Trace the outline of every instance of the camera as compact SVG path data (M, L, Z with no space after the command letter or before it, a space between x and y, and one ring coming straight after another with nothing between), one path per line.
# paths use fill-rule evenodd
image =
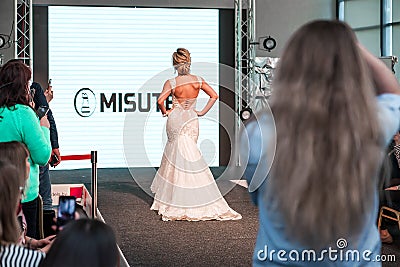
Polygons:
M75 218L76 204L76 197L72 196L59 196L59 203L57 215L57 228L66 224L70 221L74 220Z
M47 116L48 110L49 112L49 107L45 106L40 106L36 111L37 116L38 114L39 119L43 118L46 114Z

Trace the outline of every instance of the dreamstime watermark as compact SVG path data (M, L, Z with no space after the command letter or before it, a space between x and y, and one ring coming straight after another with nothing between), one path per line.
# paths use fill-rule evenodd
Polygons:
M396 256L391 254L387 255L386 254L376 255L370 250L364 250L362 251L354 249L346 249L348 245L347 240L343 238L339 238L336 243L336 247L330 247L317 251L312 249L296 250L290 250L288 251L283 249L277 250L273 249L269 250L266 244L263 249L257 251L257 259L260 261L303 262L322 262L327 261L338 262L396 262Z

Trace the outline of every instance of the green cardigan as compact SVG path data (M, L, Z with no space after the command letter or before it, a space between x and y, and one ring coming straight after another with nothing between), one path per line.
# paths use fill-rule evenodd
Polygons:
M39 165L46 165L51 155L50 132L48 128L41 126L38 118L34 111L28 106L18 104L10 108L0 107L0 142L18 141L25 144L29 150L30 156L29 160L30 164L30 175L25 188L25 195L22 201L23 203L31 201L38 197L39 189Z

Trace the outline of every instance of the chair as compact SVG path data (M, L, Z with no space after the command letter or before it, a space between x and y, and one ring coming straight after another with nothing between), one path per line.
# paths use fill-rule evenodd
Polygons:
M386 206L382 206L379 213L378 225L378 229L380 229L382 220L382 217L395 221L397 221L400 230L400 211L398 211L392 208L390 208ZM389 215L384 213L384 211L390 212L389 213Z

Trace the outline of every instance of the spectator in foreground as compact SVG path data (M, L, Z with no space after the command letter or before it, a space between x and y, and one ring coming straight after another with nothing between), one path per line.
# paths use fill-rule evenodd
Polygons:
M24 180L16 167L9 162L5 161L0 161L0 215L0 266L5 267L23 267L27 266L38 267L45 255L42 251L34 251L17 244L18 240L20 237L20 227L16 215L21 196L24 186Z
M241 160L248 160L245 175L249 183L249 189L259 209L259 229L253 259L253 266L278 266L285 265L308 266L366 266L378 264L375 260L380 256L381 243L376 223L378 208L378 170L383 157L384 149L400 126L400 87L393 73L377 58L371 54L357 42L355 35L349 26L343 22L318 20L308 23L297 30L288 41L276 70L273 83L274 92L270 103L274 117L263 110L247 123L241 137ZM330 248L340 250L372 251L367 258L335 260L322 252ZM316 257L303 258L302 250L316 252ZM300 257L288 257L290 251L299 251ZM287 254L271 253L281 251Z
M30 164L29 163L29 153L26 147L22 143L15 141L9 142L0 142L0 161L8 161L12 164L17 168L21 183L25 186L26 182L29 177ZM51 245L51 240L56 236L52 235L44 239L37 240L37 239L30 237L26 235L27 231L27 226L24 214L23 213L21 204L19 204L17 213L17 217L20 227L20 236L18 244L27 246L28 248L35 249L39 249L44 252L47 252Z
M388 148L388 153L384 161L383 168L383 187L381 192L380 201L380 207L384 206L400 211L400 192L399 188L400 182L400 134L398 131L394 136L392 141ZM386 218L382 216L381 220L380 231L380 235L382 243L386 243L388 244L393 243L393 237L389 231L388 226L393 221Z
M72 266L77 267L85 267L89 266L94 267L114 267L118 265L119 258L115 235L111 227L98 220L90 219L80 219L68 223L57 236L50 249L45 259L41 265L41 267L51 267L55 266L60 267L68 267Z

